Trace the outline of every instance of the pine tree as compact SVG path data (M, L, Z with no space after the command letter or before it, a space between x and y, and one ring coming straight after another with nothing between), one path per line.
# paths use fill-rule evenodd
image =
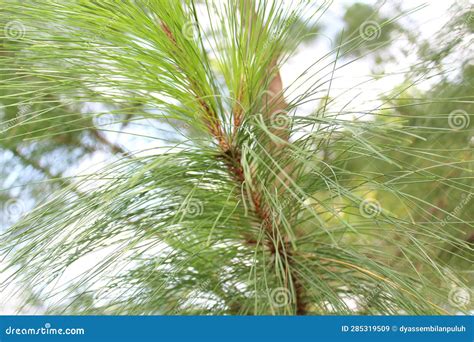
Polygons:
M449 264L453 257L469 263L472 242L464 236L472 230L472 221L464 221L456 210L450 211L411 190L437 183L467 197L472 196L472 156L467 150L460 156L432 144L411 145L434 132L453 130L414 120L406 123L407 113L393 109L408 86L383 100L394 107L377 107L365 112L372 120L352 120L331 95L334 73L344 67L340 61L372 40L361 39L359 30L344 34L331 55L315 57L315 62L300 78L310 84L307 91L295 97L283 85L279 69L315 27L314 21L326 12L330 3L315 5L313 1L292 1L289 7L280 1L252 0L196 1L187 0L99 1L87 0L24 2L4 0L0 20L6 29L13 23L24 28L22 39L2 40L2 85L11 108L32 100L36 114L25 122L15 122L6 129L9 139L33 136L35 143L63 132L87 133L119 156L99 171L74 180L64 179L61 190L1 235L1 250L6 256L11 281L33 288L35 298L48 298L52 312L118 314L281 314L290 315L335 314L443 314L469 308L446 306L455 289L469 292L465 279ZM109 141L78 113L85 103L101 103L124 122L153 120L173 127L174 137L157 136L163 147L145 151L127 151ZM311 102L318 109L305 116L301 108ZM375 30L393 26L393 20L378 21ZM453 133L468 131L470 115L462 111L467 124ZM461 220L465 229L446 229ZM68 270L80 267L79 276L71 277Z

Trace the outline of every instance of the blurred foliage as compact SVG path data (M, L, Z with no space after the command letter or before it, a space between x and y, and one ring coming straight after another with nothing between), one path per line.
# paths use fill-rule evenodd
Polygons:
M358 57L372 52L376 58L381 58L380 52L388 50L393 40L392 36L398 32L402 31L402 28L392 19L382 16L379 12L376 7L362 3L355 3L348 7L343 17L344 25L343 31L339 35L334 41L336 43L335 48L341 45L341 53L352 55Z

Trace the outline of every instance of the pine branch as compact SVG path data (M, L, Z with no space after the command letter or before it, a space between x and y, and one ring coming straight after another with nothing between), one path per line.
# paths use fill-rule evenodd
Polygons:
M436 252L444 250L464 260L472 235L464 242L452 234L458 223L471 227L470 217L443 229L435 226L442 214L459 217L434 199L431 203L413 191L427 183L448 185L448 189L465 190L472 177L463 173L448 182L441 168L467 170L468 164L442 154L448 150L417 149L407 144L428 131L440 133L440 126L404 125L406 117L397 112L366 110L375 119L359 122L344 119L352 111L327 99L317 115L306 115L305 108L298 109L320 95L326 100L334 78L345 63L325 63L323 57L297 78L310 86L304 94L285 99L279 65L298 38L288 34L292 22L289 10L276 1L270 9L265 1L246 0L218 2L215 7L206 2L212 32L202 32L193 1L156 0L144 3L116 2L105 5L70 3L67 11L56 1L36 7L21 3L12 5L10 11L32 29L18 51L20 58L8 56L5 62L36 77L49 79L46 85L33 78L22 83L8 81L5 87L18 104L31 94L22 88L38 91L49 86L60 97L79 93L78 106L86 101L118 104L139 102L154 111L145 110L136 117L183 122L182 127L191 126L211 139L184 133L185 140L167 145L152 155L122 158L101 170L82 177L77 186L87 191L77 196L66 189L9 230L0 251L11 251L11 269L21 267L14 277L32 284L40 293L46 283L65 296L57 300L62 305L72 297L70 289L62 290L50 275L64 271L78 259L104 248L111 251L73 282L104 296L103 304L91 301L87 307L109 313L235 314L280 312L293 313L357 313L347 302L347 297L360 303L377 296L367 313L439 314L451 285L438 270L445 269ZM277 311L267 289L281 286L292 300ZM360 205L369 191L383 203L379 213L364 213ZM94 139L113 153L123 152L97 131ZM183 26L190 23L199 27L199 37L184 34ZM286 115L288 126L270 126L276 115ZM305 8L294 3L296 11L302 17L313 17ZM54 24L47 32L42 30L45 15ZM106 276L117 274L113 284L102 285ZM199 215L190 215L190 204L197 204ZM122 294L112 298L105 296L107 290ZM337 59L345 57L333 51L327 55ZM420 214L431 222L417 222ZM289 120L288 110L299 109ZM87 131L86 125L69 128ZM361 134L351 135L352 129L361 129ZM57 131L44 137L56 139ZM49 44L33 44L38 39ZM91 88L101 90L91 96ZM63 311L79 311L71 306ZM199 286L207 281L212 287ZM326 67L333 70L324 76Z
M276 253L284 256L283 261L284 267L286 271L286 281L289 291L293 287L295 293L296 315L305 315L307 312L305 299L304 288L299 277L293 268L292 262L292 257L295 252L292 245L288 243L282 244L278 236L276 236L275 231L279 234L283 235L283 230L277 226L274 232L272 220L272 211L270 206L262 201L263 196L259 193L251 192L250 197L257 216L259 217L266 232L267 238L266 244L273 258ZM271 123L276 120L276 116L283 115L288 117L288 104L285 100L283 92L283 84L280 72L277 65L279 56L275 55L266 69L266 75L269 79L267 88L264 92L263 103L263 107L260 111L264 116L264 120ZM252 31L265 31L266 27L256 27L261 20L256 12L254 0L241 0L240 16L251 37ZM289 142L288 127L270 127L270 132L278 137L276 141L272 139L268 146L268 151L271 156L277 154L286 153L281 151ZM274 186L282 196L285 190L281 183L288 185L288 180L280 173L276 178ZM235 123L234 132L238 130L241 119L240 111L233 116L237 118ZM244 172L240 163L240 157L233 161L241 167L236 176ZM291 165L287 165L284 169L284 173L290 174L291 169ZM244 92L245 83L241 84L239 94ZM257 183L256 188L260 187ZM249 52L245 50L244 54Z
M273 258L277 253L284 256L283 261L286 272L286 278L285 282L290 291L294 288L295 294L296 312L299 316L307 313L304 295L304 289L296 274L292 269L291 260L294 252L291 245L279 243L279 237L282 233L281 229L274 227L272 220L272 211L271 206L262 201L263 197L258 191L248 190L246 198L250 199L255 216L259 218L261 227L265 230L266 239L265 244ZM238 183L237 189L241 189L245 182L244 172L241 160L239 146L229 145L228 140L235 144L235 140L225 136L218 117L198 95L196 83L193 79L188 78L192 90L205 114L205 122L209 132L217 141L231 177ZM264 100L265 106L261 109L271 121L273 115L280 115L288 106L283 96L283 85L279 71L276 66L277 62L276 56L267 68L267 73L270 79ZM241 9L242 20L248 23L250 32L257 19L257 13L253 10L253 2L245 0L245 3ZM181 50L173 33L167 24L162 20L161 25L163 31L171 43L177 50ZM234 115L234 125L233 130L234 134L239 130L243 115L240 105L235 105L234 109L238 108ZM281 134L287 129L281 127L276 134L281 138L288 142L288 135ZM239 97L244 93L245 83L240 86ZM276 184L281 180L277 179Z
M191 89L203 111L204 115L204 122L210 134L217 140L220 147L226 153L229 149L229 144L222 128L222 126L217 114L203 99L203 94L199 91L199 87L197 81L189 75L187 74L177 64L177 72L184 73L187 77L188 82L190 83ZM160 25L172 45L179 53L183 53L173 33L167 24L163 21L161 21Z

